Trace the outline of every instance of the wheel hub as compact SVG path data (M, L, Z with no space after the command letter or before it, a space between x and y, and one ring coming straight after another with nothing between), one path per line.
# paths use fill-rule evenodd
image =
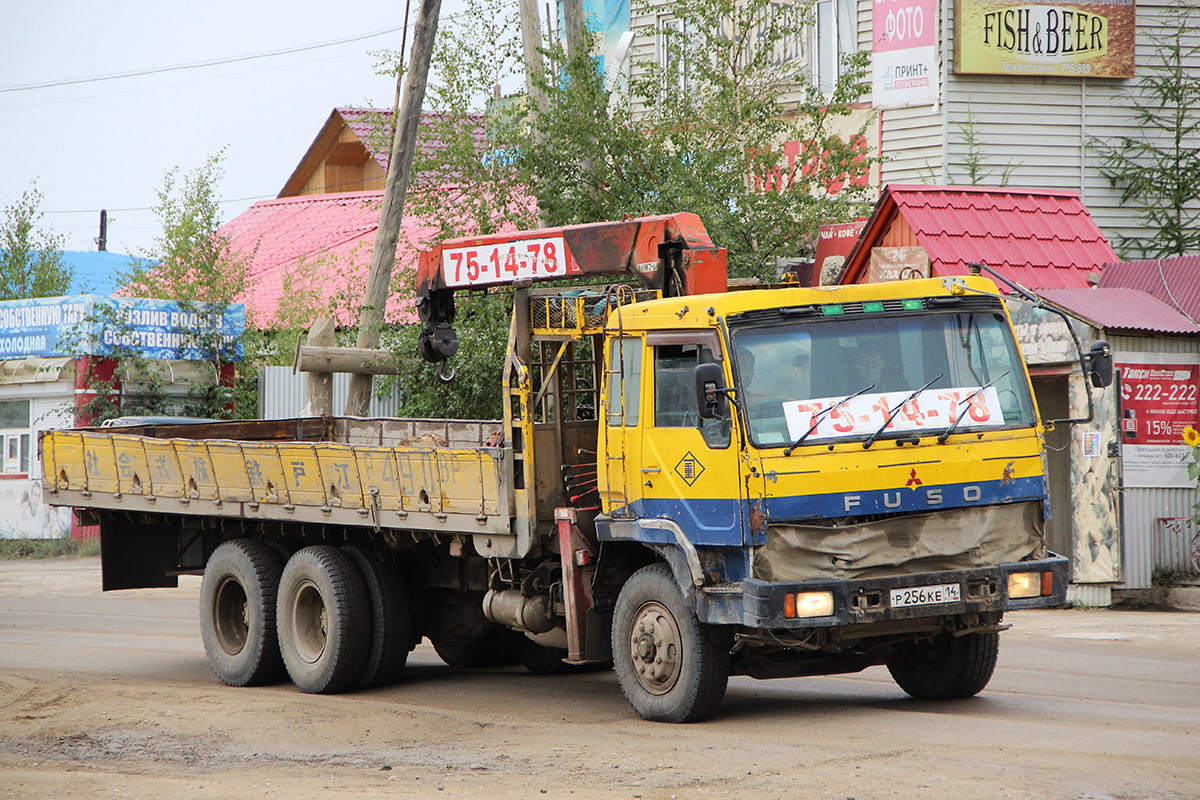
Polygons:
M682 643L678 626L671 612L661 603L654 601L645 604L635 613L631 628L631 645L630 652L634 675L643 688L652 694L659 695L669 692L674 686L680 674Z
M321 656L325 648L327 637L327 613L319 588L311 581L305 580L298 586L293 596L292 613L292 638L298 655L307 663L315 663Z
M214 595L213 606L213 618L217 642L224 652L232 656L239 654L245 646L249 636L249 618L248 599L244 588L238 580L232 576L227 576L220 583Z

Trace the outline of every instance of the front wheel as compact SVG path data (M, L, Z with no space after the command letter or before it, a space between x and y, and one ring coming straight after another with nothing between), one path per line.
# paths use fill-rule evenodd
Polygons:
M722 646L711 627L700 622L693 611L687 607L668 567L658 563L639 570L622 587L615 607L612 632L612 647L615 669L624 694L639 716L650 721L681 722L700 721L711 716L722 701L729 677L730 659L728 648Z
M896 683L908 694L915 698L933 700L959 699L974 696L984 689L992 677L998 656L998 633L969 633L958 637L945 632L928 641L909 643L901 646L886 657L886 665Z

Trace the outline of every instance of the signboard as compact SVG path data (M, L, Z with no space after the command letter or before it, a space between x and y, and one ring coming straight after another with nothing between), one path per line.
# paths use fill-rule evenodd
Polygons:
M924 248L919 246L904 246L902 247L875 247L871 249L870 256L868 283L930 277L930 260Z
M874 108L895 108L918 105L929 105L937 101L939 81L936 46L937 18L936 0L876 0L873 4L873 82L872 95Z
M1126 487L1167 488L1195 488L1195 481L1188 479L1186 466L1190 457L1190 448L1182 442L1184 428L1190 426L1200 428L1200 359L1176 354L1130 354L1116 365L1121 371L1121 429L1123 476Z
M960 74L993 74L1015 76L1059 76L1117 78L1134 78L1135 56L1135 0L1077 0L1073 2L1057 2L1053 0L956 0L954 43L954 70Z
M539 239L524 239L519 242L510 242L446 249L442 250L442 276L446 287L466 287L508 283L521 278L563 277L579 272L577 265L572 263L562 236Z
M122 352L132 352L150 359L175 360L208 360L213 357L203 345L205 338L198 332L210 329L213 323L212 314L202 309L186 308L176 301L91 295L0 301L0 360L31 356L115 355ZM245 306L234 303L226 309L217 324L222 349L221 360L236 361L243 357L241 336L245 329Z
M814 274L819 285L829 285L834 277L840 273L866 222L864 218L849 223L827 224L819 226L818 239L814 256Z
M810 437L814 439L867 436L878 431L895 406L905 400L906 392L889 393L866 393L842 402L843 398L823 398L783 403L790 439L794 442L812 428L815 417L820 416ZM1004 417L995 387L928 389L907 401L883 430L903 432L945 430L962 414L961 428L1005 425Z

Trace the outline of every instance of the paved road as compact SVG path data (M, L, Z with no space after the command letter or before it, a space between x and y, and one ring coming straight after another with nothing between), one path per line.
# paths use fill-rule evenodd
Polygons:
M974 700L941 704L908 700L881 667L853 676L761 682L735 677L718 719L689 727L639 722L625 702L611 672L537 678L515 668L460 672L444 666L428 646L417 648L402 685L333 698L303 695L289 685L239 690L221 686L206 666L196 618L197 579L186 578L180 589L100 594L97 560L0 563L0 797L148 797L549 797L700 798L705 797L882 798L1200 798L1200 614L1099 611L1026 612L1009 616L1015 628L1002 636L1000 665L988 690Z

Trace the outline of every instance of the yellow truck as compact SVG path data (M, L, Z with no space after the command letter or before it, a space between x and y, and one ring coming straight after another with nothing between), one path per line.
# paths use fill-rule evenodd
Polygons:
M304 692L334 692L396 681L409 651L426 636L447 663L466 668L515 658L539 674L572 664L611 663L633 709L646 720L702 720L717 711L730 674L762 678L849 673L883 663L905 693L925 699L963 698L981 692L992 676L1005 611L1059 606L1067 595L1067 561L1046 550L1047 489L1044 430L1002 296L993 282L977 275L833 288L727 286L724 255L690 213L444 242L422 255L417 275L422 356L445 366L460 346L453 326L457 291L511 291L513 317L502 386L504 418L490 421L329 418L48 431L40 441L46 497L100 525L105 590L174 585L179 574L203 574L200 615L205 648L216 676L229 685L261 684L289 677ZM1080 363L1096 387L1111 381L1111 360L1101 342Z

